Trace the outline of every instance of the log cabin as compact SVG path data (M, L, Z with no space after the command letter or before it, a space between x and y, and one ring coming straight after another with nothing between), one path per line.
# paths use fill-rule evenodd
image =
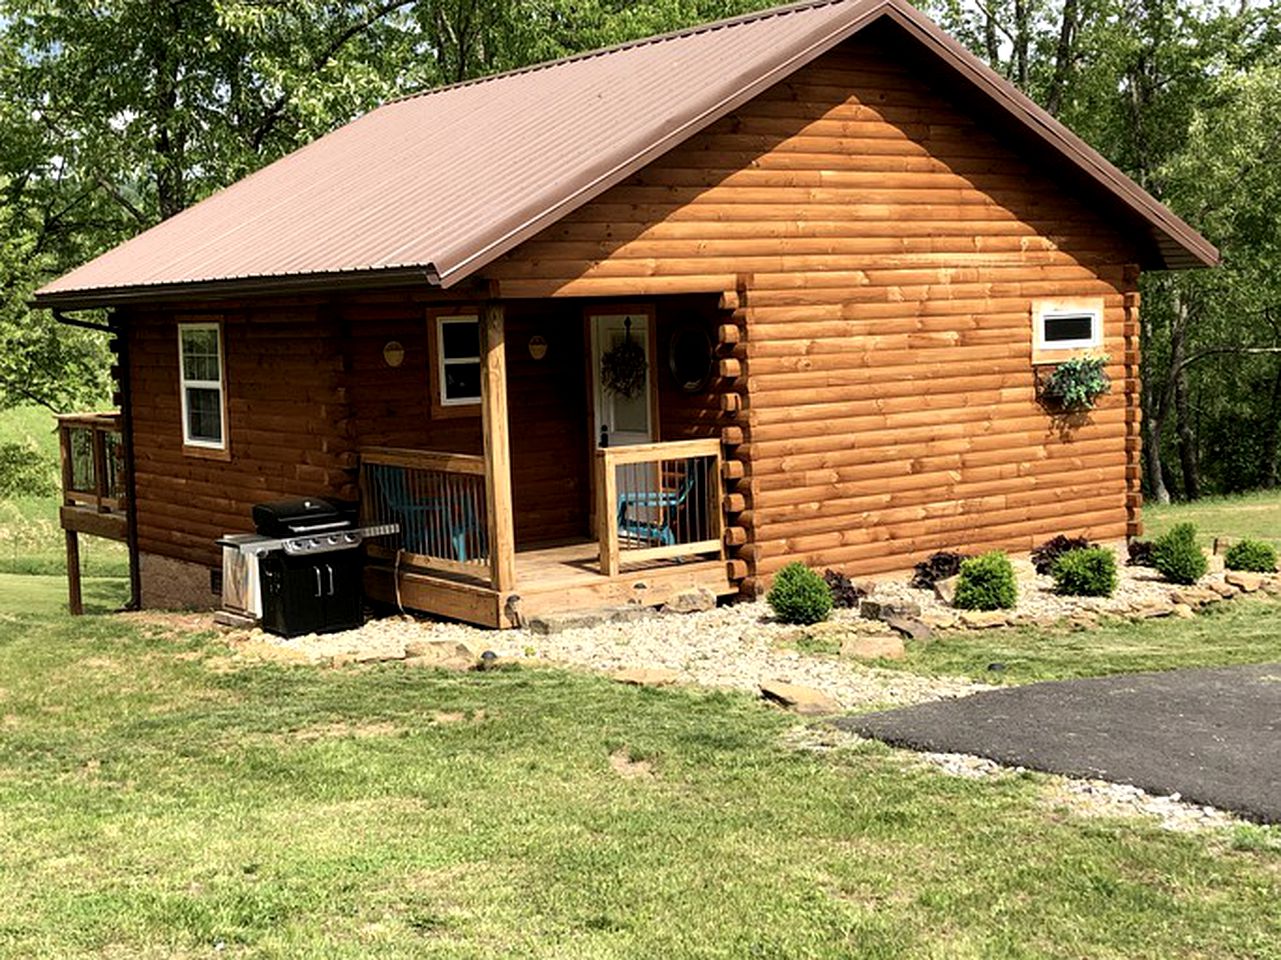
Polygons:
M1024 550L1058 532L1112 541L1140 532L1139 273L1210 266L1219 256L1210 243L903 0L812 0L397 99L293 153L42 288L35 301L73 322L72 310L107 309L118 366L123 489L111 501L135 559L135 587L144 606L209 606L219 535L249 529L252 503L315 494L359 501L363 516L400 523L400 535L370 544L364 579L369 596L433 614L504 628L543 611L662 601L689 589L754 595L790 560L865 576L901 570L937 550ZM1087 413L1064 418L1042 403L1037 386L1059 361L1084 354L1106 354L1113 390ZM64 507L64 526L102 533L103 490Z

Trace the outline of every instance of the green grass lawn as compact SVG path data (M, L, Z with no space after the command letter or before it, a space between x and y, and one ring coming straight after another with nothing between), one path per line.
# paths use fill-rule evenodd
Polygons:
M1134 623L1112 620L1093 630L1078 631L1067 628L951 632L927 644L910 644L906 661L885 663L888 667L929 674L969 676L990 683L1036 681L1193 667L1281 661L1281 603L1243 598L1211 607L1190 621L1171 618ZM999 663L1003 669L989 669Z
M780 737L794 721L743 696L709 692L640 690L563 672L512 670L457 676L405 669L235 668L216 636L167 636L162 629L114 618L0 613L0 956L11 957L877 957L1281 957L1281 844L1276 833L1258 828L1196 837L1161 832L1141 821L1084 820L1050 804L1036 775L973 783L920 767L877 745L818 754L786 748Z
M1156 538L1178 522L1193 522L1198 528L1207 547L1215 536L1262 539L1281 548L1281 490L1271 490L1236 496L1208 498L1191 503L1178 503L1169 505L1147 504L1142 508L1146 538Z

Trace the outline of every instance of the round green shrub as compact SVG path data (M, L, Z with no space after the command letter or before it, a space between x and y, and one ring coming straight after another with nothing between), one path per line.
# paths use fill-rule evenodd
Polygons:
M954 598L954 606L962 609L987 611L1013 608L1017 602L1017 583L1014 571L1008 557L1002 551L994 551L981 556L966 560L961 566Z
M1072 550L1059 556L1055 561L1051 571L1057 593L1070 596L1110 597L1117 587L1117 572L1115 556L1111 550L1101 547Z
M1180 523L1154 542L1152 553L1153 565L1164 578L1176 584L1187 585L1193 584L1208 572L1208 561L1196 541L1196 527L1190 523Z
M779 620L786 623L807 625L826 620L831 611L833 603L831 590L821 575L799 562L794 562L786 566L776 574L766 598L769 605Z
M1244 539L1230 547L1225 556L1225 567L1230 570L1264 573L1275 573L1277 566L1277 552L1270 544L1258 540Z

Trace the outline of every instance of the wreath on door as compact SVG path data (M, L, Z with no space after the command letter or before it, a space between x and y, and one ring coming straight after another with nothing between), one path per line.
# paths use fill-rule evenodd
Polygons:
M648 363L644 347L631 337L632 322L629 318L624 320L624 338L600 356L600 373L602 386L609 392L624 399L633 399L645 391L647 383Z

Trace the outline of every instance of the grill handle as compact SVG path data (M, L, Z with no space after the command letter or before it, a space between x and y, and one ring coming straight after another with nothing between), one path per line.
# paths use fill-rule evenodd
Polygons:
M323 596L322 580L320 567L318 565L313 567L316 578L316 590L315 597L319 598Z
M332 566L326 563L325 568L328 574L329 580L329 596L335 596L335 587L334 572Z

